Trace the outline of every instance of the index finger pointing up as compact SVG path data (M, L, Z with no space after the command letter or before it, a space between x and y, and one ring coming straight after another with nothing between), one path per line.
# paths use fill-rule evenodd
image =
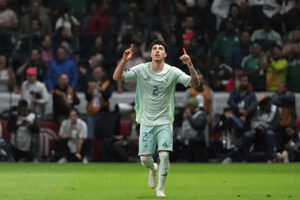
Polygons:
M184 55L187 55L187 53L184 47L183 50Z
M131 44L130 49L133 50L133 46L135 45Z

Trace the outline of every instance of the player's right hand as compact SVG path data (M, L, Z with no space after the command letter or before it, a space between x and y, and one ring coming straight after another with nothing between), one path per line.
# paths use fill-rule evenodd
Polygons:
M132 43L130 48L125 50L123 54L123 58L122 58L125 62L131 59L133 55L133 45Z

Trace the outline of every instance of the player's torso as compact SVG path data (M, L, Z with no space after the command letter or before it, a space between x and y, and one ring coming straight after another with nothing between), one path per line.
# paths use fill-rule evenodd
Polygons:
M176 74L172 70L171 66L165 64L163 70L159 72L155 72L151 67L150 63L146 63L140 75L137 80L137 89L141 96L140 97L144 106L143 106L146 112L157 113L161 112L167 108L169 104L171 99L173 98L176 84Z

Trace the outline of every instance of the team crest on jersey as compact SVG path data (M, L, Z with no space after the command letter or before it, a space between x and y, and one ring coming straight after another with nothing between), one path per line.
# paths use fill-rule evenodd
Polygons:
M150 77L146 77L145 79L144 77L144 81L150 81Z

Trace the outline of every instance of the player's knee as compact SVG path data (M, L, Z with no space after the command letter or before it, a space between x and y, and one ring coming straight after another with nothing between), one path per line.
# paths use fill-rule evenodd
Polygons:
M159 157L161 162L168 161L169 159L169 152L168 152L162 151L164 152L159 152Z
M153 158L150 156L140 156L141 163L144 167L148 168L152 168L153 166Z

